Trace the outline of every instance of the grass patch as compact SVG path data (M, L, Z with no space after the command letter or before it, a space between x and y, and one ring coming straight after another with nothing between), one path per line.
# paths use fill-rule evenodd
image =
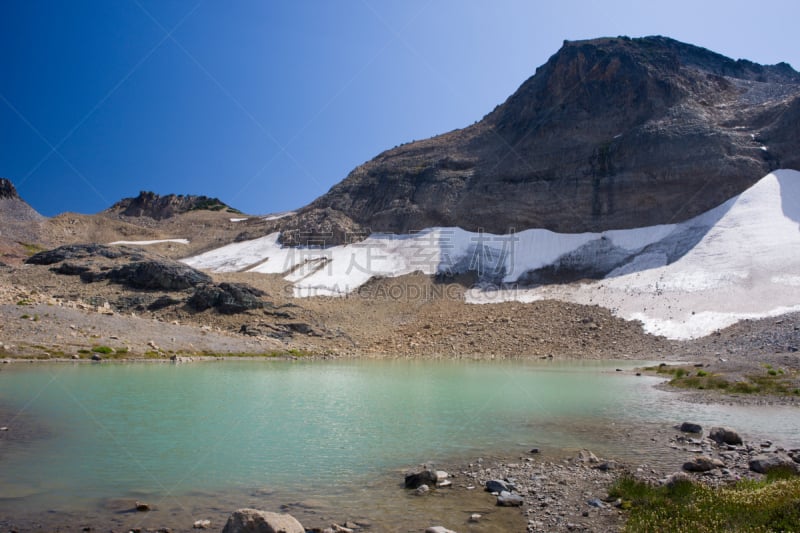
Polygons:
M611 487L609 496L623 499L623 508L631 509L624 530L628 532L657 531L710 533L720 531L741 532L800 531L800 478L794 476L788 479L757 481L744 481L725 488L715 489L689 481L681 481L670 487L662 486L656 487L629 477L623 477Z
M733 394L754 394L787 396L792 395L800 395L800 390L795 387L790 376L782 369L775 369L769 364L762 365L767 371L763 374L754 374L748 375L737 381L730 381L724 376L700 369L695 372L693 368L678 366L670 366L662 364L656 367L646 367L644 370L671 377L668 384L681 389L712 390Z
M290 349L286 350L275 350L267 352L242 352L220 353L216 353L204 351L198 354L199 355L211 357L242 358L270 358L293 357L299 358L312 356L313 354L304 350L294 349Z
M32 243L18 242L23 247L25 251L28 256L32 256L40 252L45 250L45 248Z
M16 302L17 307L18 306L28 306L33 304L34 303L30 300L26 299L21 299Z
M102 354L106 354L106 355L114 353L114 351L111 347L100 345L96 346L93 346L91 350L92 352Z

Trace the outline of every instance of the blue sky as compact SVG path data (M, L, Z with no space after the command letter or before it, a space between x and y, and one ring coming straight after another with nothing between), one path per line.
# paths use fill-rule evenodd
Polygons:
M10 178L28 203L47 216L66 211L93 213L141 190L215 196L248 213L259 214L298 208L324 193L359 164L396 145L469 125L498 105L556 51L564 40L621 35L665 35L731 56L770 64L785 61L800 69L800 45L795 24L800 18L800 2L792 1L647 2L641 1L364 0L224 1L213 0L0 0L0 177Z

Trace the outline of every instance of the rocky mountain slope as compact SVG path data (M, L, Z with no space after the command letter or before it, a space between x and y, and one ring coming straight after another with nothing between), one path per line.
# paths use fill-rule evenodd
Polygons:
M18 262L28 255L26 251L26 246L32 246L46 240L42 227L45 218L20 198L12 182L4 178L0 178L0 261L5 261L11 263Z
M683 221L721 204L776 168L800 168L800 74L784 63L768 67L743 60L733 60L711 51L663 37L628 38L618 37L566 43L506 101L473 126L391 149L353 170L347 178L297 214L267 229L283 229L282 243L295 244L311 239L341 244L361 232L406 232L439 225L504 234L511 229L543 228L568 233L638 227Z

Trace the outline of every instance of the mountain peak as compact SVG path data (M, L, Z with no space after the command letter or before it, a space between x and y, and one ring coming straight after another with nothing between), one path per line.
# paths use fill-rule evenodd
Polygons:
M18 194L12 182L5 178L0 178L0 199L19 199Z
M568 233L592 232L680 222L706 211L740 193L775 168L800 169L800 76L786 63L768 66L741 59L735 60L709 50L660 36L636 38L612 37L567 42L503 103L472 126L391 149L353 170L348 177L285 223L305 235L320 233L318 221L324 213L337 213L334 237L351 227L380 232L404 233L436 226L488 231L499 234L533 227Z
M230 212L238 213L238 211L228 206L219 199L205 196L167 194L162 196L151 191L141 191L137 197L122 199L106 211L128 217L147 217L159 220L170 218L176 215L191 211L202 210L219 211L226 210Z

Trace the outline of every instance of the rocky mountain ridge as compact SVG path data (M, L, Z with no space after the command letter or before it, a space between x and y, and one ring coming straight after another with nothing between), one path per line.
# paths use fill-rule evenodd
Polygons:
M200 210L221 211L226 211L239 214L239 211L230 207L217 198L203 196L177 194L160 195L150 191L141 191L137 197L123 199L116 203L103 213L117 215L124 217L147 217L157 220L163 220L192 211Z
M303 244L304 239L339 244L370 232L406 233L428 227L449 226L500 233L529 228L542 228L568 233L628 228L684 221L716 206L742 191L775 168L800 168L800 74L784 62L769 67L744 60L734 60L702 48L658 36L632 39L625 37L568 42L505 102L472 126L391 149L353 170L348 177L294 216L268 228L282 230L284 244Z

